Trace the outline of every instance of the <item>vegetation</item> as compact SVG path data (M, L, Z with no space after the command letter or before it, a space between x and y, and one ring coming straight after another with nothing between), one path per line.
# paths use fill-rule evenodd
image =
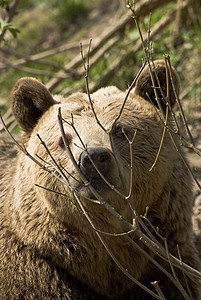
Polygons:
M22 0L19 5L13 23L7 23L4 16L0 21L1 32L6 29L17 39L14 39L7 33L4 39L4 47L12 50L12 55L7 53L0 64L1 75L0 82L1 87L0 97L4 98L8 96L12 87L14 82L20 77L25 76L34 76L46 83L56 72L74 59L75 55L79 56L79 42L85 40L94 39L107 31L107 23L102 23L102 18L105 16L109 25L110 19L114 17L114 12L121 10L120 17L126 12L126 3L120 3L118 8L116 1L111 1L106 4L102 0L97 1L91 0L86 3L80 0L61 1L36 1L30 0L26 1ZM154 58L160 58L164 54L168 53L172 61L180 73L182 80L186 80L183 70L187 63L192 64L195 59L195 67L192 71L192 87L190 93L193 89L196 94L198 87L196 79L200 73L199 66L196 62L199 58L201 35L200 17L198 11L194 9L194 13L189 23L189 14L184 17L180 13L179 20L180 24L178 29L176 16L152 41L152 54ZM112 63L118 61L127 52L132 50L138 38L138 33L135 26L130 22L119 35L117 40L111 48L102 55L92 67L89 74L90 80L97 82L111 69ZM143 50L139 49L130 59L120 65L114 76L109 77L103 84L114 84L123 89L127 87L140 67L143 59ZM175 3L168 2L165 6L161 4L158 8L152 10L151 19L149 13L139 20L142 31L145 35L151 22L151 29L166 15L175 8ZM63 51L47 57L42 60L32 61L27 60L23 65L19 65L17 69L12 67L12 63L15 62L18 56L23 55L29 56L69 43L74 42L73 50ZM79 89L83 88L83 78L77 76L78 79L67 76L67 79L62 81L54 92L60 92L67 87L71 90L72 88ZM15 1L5 0L0 3L4 10ZM97 29L97 35L90 36L91 28ZM79 73L82 73L82 66L80 63L79 68ZM97 19L93 18L93 14L97 14ZM92 41L92 49L94 42Z

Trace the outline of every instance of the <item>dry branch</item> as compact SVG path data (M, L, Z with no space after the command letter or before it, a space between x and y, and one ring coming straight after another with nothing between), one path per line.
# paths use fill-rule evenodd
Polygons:
M16 66L24 64L28 62L37 62L42 64L46 63L43 61L42 63L41 60L43 59L69 50L79 49L79 45L77 42L67 43L66 42L62 45L49 50L44 51L40 53L35 54L30 56L25 56L7 47L1 47L0 50L3 53L7 55L11 55L19 58L21 58L13 62L13 66ZM83 45L87 46L88 44L88 40L84 41L83 40ZM6 66L2 65L0 65L0 70L6 68Z
M20 66L27 62L34 62L26 56L23 57L26 57L26 61L22 62L24 63L15 62L11 63L11 62L4 58L3 61L4 62L0 64L0 70L6 69L9 68L13 68L21 70L25 72L31 73L31 69L34 75L34 69L28 68L27 67L28 71L24 68ZM72 71L74 70L67 70L60 65L55 63L50 62L41 60L36 61L37 64L48 66L52 68L62 70L67 74L69 73L70 74L72 78L77 76L75 76L76 74ZM6 53L7 49L5 50L4 48L0 48L0 51L4 53ZM54 73L50 76L56 76L58 75ZM25 60L24 58L23 60ZM62 78L64 78L63 76Z
M59 78L60 79L73 78L73 77L77 78L78 76L74 75L76 74L70 71L70 70L66 72L62 75L63 74L56 74L58 73L43 70L35 69L37 68L32 68L21 66L18 65L18 66L10 64L11 63L7 62L4 64L8 67L11 67L17 70L24 72L29 73L33 75L41 75L49 77ZM62 69L62 66L61 68L58 69Z

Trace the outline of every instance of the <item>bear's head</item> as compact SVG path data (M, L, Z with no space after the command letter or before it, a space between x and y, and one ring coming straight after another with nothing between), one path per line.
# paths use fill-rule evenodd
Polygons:
M176 153L167 133L163 141L157 161L153 167L161 143L165 119L171 119L171 110L175 101L175 91L179 93L179 78L173 69L172 77L173 85L166 86L166 70L165 63L161 61L155 61L155 68L152 72L155 84L154 89L149 67L145 68L137 80L135 87L130 93L120 114L127 92L123 92L114 87L107 87L99 90L91 95L94 113L90 104L88 95L83 93L76 93L67 98L53 97L42 83L33 78L23 78L18 81L12 92L12 106L15 117L24 132L25 145L28 155L21 154L18 164L18 175L21 179L21 184L26 191L19 191L20 195L26 198L26 194L31 194L33 199L39 199L46 209L64 223L72 222L76 208L74 201L74 195L82 199L84 205L89 211L102 213L102 208L98 208L97 198L93 191L97 192L99 196L110 204L127 219L131 219L130 203L138 213L144 213L147 206L151 206L159 198L171 172L171 167ZM58 118L60 108L63 126L65 133L65 140L62 135ZM31 154L40 164L34 163L29 157ZM67 150L66 145L73 155L74 163ZM166 115L168 104L169 106L169 116ZM163 112L159 112L159 105ZM161 89L158 88L159 80ZM158 95L157 100L155 90ZM167 101L167 92L169 96Z

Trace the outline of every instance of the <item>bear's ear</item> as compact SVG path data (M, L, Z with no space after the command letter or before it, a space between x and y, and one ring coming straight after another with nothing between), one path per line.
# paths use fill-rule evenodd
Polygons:
M173 107L176 100L175 95L173 88L174 85L174 87L177 94L178 95L179 95L180 87L180 82L179 77L176 71L172 68L172 73L173 85L171 83L169 71L168 69L168 74L166 71L166 66L164 61L162 60L158 60L153 63L152 62L151 66L154 82L157 92L158 98L160 102L162 108L165 112L166 105L166 101L163 97L163 94L165 98L167 95L167 80L166 75L167 73L169 77L169 103L171 107ZM158 104L156 99L150 72L149 66L146 66L145 68L140 75L136 83L135 88L135 93L148 101L150 101L155 105L158 107ZM161 88L163 93L161 93L160 88Z
M44 85L34 78L29 77L25 77L20 79L15 85L12 91L11 96L11 100L13 112L16 119L18 123L21 127L26 133L30 133L35 126L38 120L42 115L51 105L56 104L56 102L53 98L50 93Z

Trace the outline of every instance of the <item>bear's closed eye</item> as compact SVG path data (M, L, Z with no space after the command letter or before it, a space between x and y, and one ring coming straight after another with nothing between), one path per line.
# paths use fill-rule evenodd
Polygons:
M62 135L59 140L58 144L60 148L65 149L65 145ZM66 141L67 145L70 145L71 143L72 138L71 135L68 134L64 135L66 136Z
M113 133L113 136L118 139L121 139L122 142L122 138L123 138L127 139L132 140L132 139L135 134L135 132L136 130L132 128L133 129L126 128L125 126L118 124L117 124L115 129Z

